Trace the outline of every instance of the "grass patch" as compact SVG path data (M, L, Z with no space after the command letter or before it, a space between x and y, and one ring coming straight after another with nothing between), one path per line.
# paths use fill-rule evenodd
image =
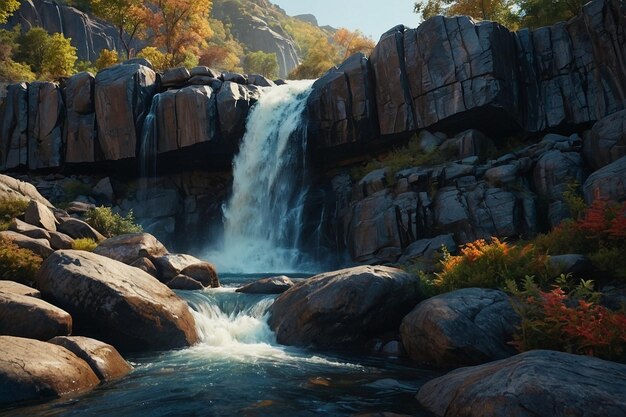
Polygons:
M29 250L21 248L6 239L0 238L0 278L4 280L10 280L29 285L34 281L37 273L43 261L41 257Z
M22 216L25 212L29 204L28 200L16 198L13 199L9 198L10 199L4 198L6 199L0 199L0 230L4 231L8 229L12 220L17 217Z
M96 248L98 244L93 239L87 238L82 238L80 239L76 239L72 244L72 249L77 250L81 250L91 252Z

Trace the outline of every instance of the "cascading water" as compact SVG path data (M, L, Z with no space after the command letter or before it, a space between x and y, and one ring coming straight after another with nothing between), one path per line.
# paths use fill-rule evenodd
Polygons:
M267 90L256 104L248 118L246 130L239 152L233 163L233 189L232 196L224 208L225 231L222 250L209 256L217 265L219 270L233 272L278 272L303 271L312 267L305 264L298 249L304 201L307 189L304 179L305 168L306 128L303 122L303 113L313 80L294 82Z

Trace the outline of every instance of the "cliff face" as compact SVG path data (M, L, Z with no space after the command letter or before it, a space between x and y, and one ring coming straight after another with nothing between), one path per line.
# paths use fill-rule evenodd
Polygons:
M36 26L42 27L51 33L60 32L66 37L71 38L71 44L77 48L78 60L96 61L102 49L118 49L118 36L116 28L104 21L91 17L75 8L62 5L52 1L44 0L23 0L19 9L9 20L5 26L10 28L19 25L26 30Z
M526 29L513 33L495 22L475 22L467 17L433 17L414 30L399 25L383 35L369 59L353 58L317 81L310 105L312 109L310 129L319 150L352 144L361 146L376 135L358 134L359 126L374 126L382 141L387 137L407 137L421 129L438 130L455 133L471 127L496 134L516 132L574 131L624 107L626 99L626 32L625 2L618 0L592 1L585 6L582 14L569 21L531 31ZM363 62L355 68L355 59Z

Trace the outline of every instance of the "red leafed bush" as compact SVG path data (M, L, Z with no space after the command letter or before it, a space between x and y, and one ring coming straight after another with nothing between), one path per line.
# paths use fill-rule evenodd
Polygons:
M531 285L530 289L520 293L516 308L522 319L513 344L521 351L536 349L549 349L592 356L626 363L626 314L622 311L612 311L594 301L592 297L578 297L567 294L558 286L548 292L541 291Z

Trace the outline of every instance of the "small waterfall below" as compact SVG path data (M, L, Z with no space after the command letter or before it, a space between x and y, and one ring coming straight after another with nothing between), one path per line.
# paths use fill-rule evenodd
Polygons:
M139 158L140 160L140 178L148 178L156 176L157 141L157 123L156 114L160 99L160 94L158 93L153 96L150 111L144 120L141 134Z
M233 187L232 196L223 209L225 228L222 248L208 258L217 264L219 271L236 272L280 272L305 271L313 266L306 266L298 249L300 243L304 200L307 192L305 177L306 126L303 122L303 114L313 81L306 80L268 89L262 96L249 115L245 133L239 152L233 163Z

